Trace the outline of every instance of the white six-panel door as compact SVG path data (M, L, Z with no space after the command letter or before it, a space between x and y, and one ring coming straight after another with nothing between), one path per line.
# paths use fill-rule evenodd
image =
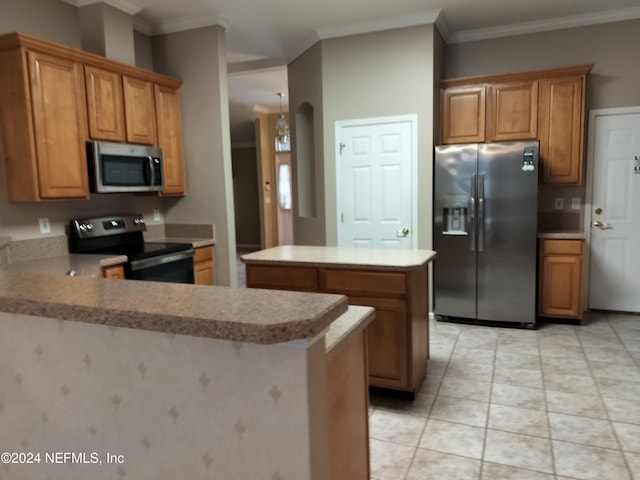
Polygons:
M395 248L411 248L415 245L414 222L414 189L415 125L415 119L391 120L379 119L353 124L342 124L337 127L338 245L348 247Z
M619 311L640 312L640 108L634 112L613 114L598 114L592 116L592 166L593 172L591 209L585 213L590 220L590 244L591 248L589 290L589 308Z

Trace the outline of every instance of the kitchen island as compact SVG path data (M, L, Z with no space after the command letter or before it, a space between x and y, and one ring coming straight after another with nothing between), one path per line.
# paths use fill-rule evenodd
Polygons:
M343 294L349 296L349 304L370 306L376 308L376 318L367 329L369 380L371 386L403 392L413 396L419 389L426 375L429 343L428 315L429 311L428 272L429 265L436 253L429 250L405 250L302 246L282 246L243 255L241 259L246 265L247 287Z
M338 382L357 380L359 356L363 393L366 385L364 327L372 320L374 310L350 308L344 296L215 287L0 271L0 443L5 451L16 452L16 461L0 465L1 476L18 480L38 478L141 478L168 479L250 478L289 479L368 478L366 396L339 396L349 386ZM332 452L345 432L331 422L334 408L350 408L360 413L361 458L356 466L335 463L353 460ZM347 378L334 374L344 370L338 362L346 360L353 375ZM344 477L329 473L348 469L359 474ZM37 458L40 462L22 463L21 458Z

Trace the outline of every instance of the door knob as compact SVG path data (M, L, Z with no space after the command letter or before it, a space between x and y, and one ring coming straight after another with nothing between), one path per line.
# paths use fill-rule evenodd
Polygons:
M593 226L601 230L608 229L612 228L610 224L605 223L598 220L593 222Z
M400 238L406 237L409 233L409 229L405 227L403 229L396 231L396 236Z

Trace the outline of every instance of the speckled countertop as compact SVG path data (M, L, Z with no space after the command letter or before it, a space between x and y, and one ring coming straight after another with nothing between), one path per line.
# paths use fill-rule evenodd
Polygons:
M574 239L583 240L587 237L583 231L573 230L567 230L565 231L542 232L538 233L538 238L543 239Z
M15 272L26 272L59 275L68 275L72 270L77 276L101 277L101 268L125 263L128 258L124 255L117 255L68 254L60 256L21 261L9 264L3 267L6 271Z
M349 306L348 310L332 323L325 336L325 349L327 353L327 357L330 358L339 351L341 346L346 345L352 337L358 333L370 323L374 319L375 311L374 307L356 306Z
M0 311L119 327L264 344L270 344L315 337L348 309L347 297L341 295L189 285L180 284L38 274L0 270Z
M343 267L348 266L374 270L408 270L419 267L431 261L437 253L430 250L374 249L313 246L281 246L246 254L241 257L242 261L247 264L271 264L294 263L298 265Z
M211 238L202 238L180 237L166 237L158 240L154 239L153 242L179 243L184 243L191 244L194 248L198 248L215 245L215 240Z

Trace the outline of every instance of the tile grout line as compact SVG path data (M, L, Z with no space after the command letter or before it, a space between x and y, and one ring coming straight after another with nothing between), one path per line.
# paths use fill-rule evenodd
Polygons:
M443 371L442 377L434 394L434 398L428 410L425 424L423 428L417 445L415 449L408 469L404 476L404 480L408 480L410 472L415 460L416 454L417 456L418 449L430 420L432 410L438 397L440 389L449 366L453 352L458 341L460 330L457 334L452 348L447 359L447 364ZM428 366L427 371L428 373Z

